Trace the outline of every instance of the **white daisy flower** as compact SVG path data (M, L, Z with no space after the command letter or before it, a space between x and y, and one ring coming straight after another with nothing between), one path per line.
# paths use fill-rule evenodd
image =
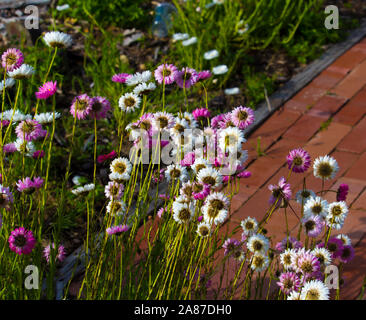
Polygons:
M135 87L133 91L134 94L138 95L142 94L142 95L146 94L150 91L152 91L156 89L156 85L153 83L152 82L148 84L144 82Z
M204 218L204 220L208 223L212 224L213 223L216 225L222 224L226 219L228 215L228 210L226 209L219 209L209 205L205 205L202 207L202 211Z
M35 73L35 69L31 66L27 64L22 64L19 68L12 70L14 71L8 72L8 76L16 80L20 80L30 78Z
M172 164L168 166L165 171L165 175L168 181L172 180L176 180L178 179L184 182L189 178L188 174L187 169L179 164Z
M247 248L253 253L259 253L266 254L269 248L269 241L264 235L260 234L254 234L248 239L247 244Z
M191 167L191 168L194 172L197 175L201 169L207 168L211 167L211 166L207 160L203 158L195 158L195 161Z
M293 291L287 296L287 300L300 300L300 292Z
M319 262L324 264L326 266L330 265L332 262L331 253L325 248L319 248L315 247L311 252L314 256L318 258Z
M292 268L294 262L293 259L296 255L296 250L294 249L287 249L281 254L280 255L280 261L285 270L288 270Z
M251 260L251 269L258 272L261 272L268 268L269 264L269 261L268 256L264 255L260 253L255 253L257 254L254 254Z
M173 115L169 113L165 112L158 112L154 114L153 120L153 124L156 129L168 129L172 128L175 124L175 119Z
M173 34L173 37L172 37L174 41L178 41L185 40L189 38L189 34L185 33L177 33Z
M213 50L211 50L204 53L204 59L206 60L210 60L218 57L219 56L219 52L215 49Z
M300 190L296 193L295 197L297 202L300 204L305 204L310 198L311 197L316 198L316 194L312 190L306 189L302 190Z
M329 300L329 288L322 282L318 280L311 280L304 285L301 291L300 298L300 300Z
M198 181L209 185L214 189L220 187L222 184L222 176L219 172L219 171L213 168L202 168L197 175L197 179Z
M240 224L243 230L243 233L248 236L252 235L257 232L258 228L258 223L256 219L254 218L248 217L244 220L242 220Z
M241 144L242 146L242 143L246 142L243 131L242 131L236 127L229 127L227 128L219 131L219 137L218 141L220 149L224 151L236 152L241 150L242 149Z
M348 209L347 204L343 201L339 201L341 202L334 202L328 205L328 214L326 217L327 222L328 226L330 226L332 222L332 221L336 223L341 223L344 221L348 214Z
M79 195L83 193L88 193L90 191L95 189L95 185L91 183L92 184L87 184L83 186L81 186L77 188L72 190L71 192L75 195Z
M212 69L212 73L216 75L226 74L225 73L229 70L227 66L225 65L221 65L217 66Z
M132 168L130 161L126 158L119 157L119 158L114 159L110 165L110 169L112 174L113 174L114 179L110 179L113 180L128 180L130 179L130 175Z
M211 231L211 225L206 222L202 222L197 226L197 230L196 232L202 237L208 237L210 236L212 232Z
M13 87L15 83L15 80L12 78L7 78L5 81L5 87L6 89L9 88ZM0 94L2 94L2 92L4 88L4 81L3 79L0 83L0 92L1 92Z
M188 39L183 41L182 44L184 46L189 46L193 44L197 43L197 37L192 37Z
M34 120L35 120L41 124L46 124L53 123L53 116L54 116L53 112L47 112L45 113L41 113L34 116ZM57 119L61 117L61 115L59 112L55 112L55 119Z
M80 185L82 183L81 180L82 182L82 177L77 175L72 178L72 182L76 185Z
M319 215L324 218L327 216L328 212L328 202L320 197L310 197L306 202L304 206L304 217L307 218L313 215Z
M15 147L20 153L24 153L26 155L24 156L32 157L34 152L36 151L36 149L34 143L30 141L26 141L22 139L18 138L14 143Z
M327 155L322 157L318 157L314 162L313 167L313 172L315 177L320 178L326 180L333 179L338 171L339 167L337 162L334 158Z
M351 239L346 235L344 234L340 234L335 237L339 239L341 239L345 246L353 245L351 243Z
M47 46L55 48L55 47L59 48L63 48L70 47L72 44L72 40L71 36L65 33L57 31L53 31L51 32L47 32L44 36L43 38Z
M132 112L140 107L141 99L139 96L133 93L127 93L123 95L122 95L119 100L119 106L121 109L122 110L127 112Z
M187 121L190 128L197 128L198 126L198 124L194 117L192 113L186 112L184 112L183 115L183 119L185 119Z
M240 89L238 87L234 87L232 88L228 88L224 90L224 93L227 95L235 95L240 93Z
M175 118L175 123L174 125L170 130L171 135L175 136L176 135L182 135L184 132L184 130L189 128L189 124L188 124L187 120L183 119Z
M121 216L125 214L127 209L126 204L121 200L110 200L108 204L106 209L109 214L112 214L117 216Z
M13 110L10 109L3 112L2 117L3 120L8 120L9 122L12 118L12 122L14 123L32 119L32 115L24 115L23 113L18 110L13 111Z
M225 209L228 210L230 206L230 201L228 197L223 194L225 193L219 192L213 192L206 198L205 202L205 206L208 206L213 208L219 210Z
M174 202L172 207L173 211L173 219L180 224L189 222L194 214L194 208L193 206L186 203Z

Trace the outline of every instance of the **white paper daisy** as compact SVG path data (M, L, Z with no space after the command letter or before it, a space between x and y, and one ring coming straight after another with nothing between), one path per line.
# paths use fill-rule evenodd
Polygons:
M120 157L113 160L110 166L111 173L114 175L112 180L128 180L130 177L131 169L132 171L132 166L129 160L125 158Z
M16 80L28 79L28 78L32 77L35 72L35 69L31 66L27 64L22 64L19 68L12 70L14 71L8 72L8 76Z
M304 217L306 218L314 215L314 216L318 215L324 218L327 216L328 212L328 202L320 197L310 197L306 202L304 206Z
M66 48L71 46L72 44L72 40L71 36L65 33L57 31L53 31L51 32L47 32L44 36L43 38L45 42L49 47Z
M141 99L139 96L133 93L127 93L123 95L122 95L119 100L119 106L123 111L128 112L126 113L132 112L140 107Z
M312 280L304 284L306 285L301 289L300 300L329 300L329 288L322 282L318 280Z
M314 162L313 167L314 176L325 180L333 179L338 171L339 167L337 161L333 158L327 155L322 157L318 157Z

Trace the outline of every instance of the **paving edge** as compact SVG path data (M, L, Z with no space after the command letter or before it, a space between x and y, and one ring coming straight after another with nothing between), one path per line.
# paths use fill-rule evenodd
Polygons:
M366 19L362 19L360 27L351 31L348 37L345 41L336 44L323 53L321 57L315 60L305 67L303 71L294 76L286 83L266 100L259 104L254 111L255 115L255 122L244 132L248 135L254 132L263 122L286 102L290 99L337 59L366 36Z

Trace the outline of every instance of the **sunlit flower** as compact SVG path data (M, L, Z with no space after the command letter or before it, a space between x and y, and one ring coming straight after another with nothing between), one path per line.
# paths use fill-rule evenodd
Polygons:
M221 65L217 66L212 69L212 73L216 75L219 75L224 74L228 72L228 67L225 65Z
M134 109L138 109L140 107L141 99L139 96L133 93L127 93L123 95L122 95L119 100L119 106L123 112L124 111L128 113L136 110Z
M226 256L233 253L241 244L238 240L229 238L224 243L222 247L224 250L224 255Z
M22 64L21 66L13 70L8 72L8 76L16 80L20 80L27 79L31 77L32 77L35 72L35 69L31 66L27 64Z
M212 75L212 73L208 70L205 70L198 72L197 77L197 82L200 81L202 81L211 77Z
M296 173L302 173L306 171L310 166L311 162L311 160L310 156L308 152L301 148L297 148L299 149L294 149L287 155L287 159L288 167L291 170Z
M106 209L108 213L114 216L123 216L126 212L127 208L125 203L121 200L110 200L108 204Z
M113 179L110 180L129 180L131 171L132 170L132 166L129 160L125 158L120 157L113 160L110 166L110 169L113 175Z
M327 216L328 212L328 202L320 197L311 197L305 202L304 209L304 216L318 215L324 218Z
M61 115L59 112L55 112L55 114L52 112L48 112L44 113L37 114L34 116L34 120L41 124L48 124L53 123L53 118L57 119L61 117Z
M220 149L226 152L230 152L234 153L241 150L242 143L246 142L243 131L236 127L228 127L228 128L220 130L219 131L219 136L218 141Z
M133 93L137 95L145 95L152 91L156 89L156 85L155 84L151 82L147 84L145 82L138 85L134 88Z
M74 189L71 191L74 195L78 195L90 192L90 191L95 189L95 185L91 183L92 184L86 184L83 186L77 187L79 188Z
M178 180L178 179L184 182L187 180L188 180L188 173L186 168L178 164L171 164L166 168L165 175L168 181L173 180Z
M350 245L344 245L341 253L339 257L339 258L341 262L346 263L350 262L354 257L355 256L355 252L354 248Z
M90 112L90 115L93 119L94 117L97 119L102 119L106 118L108 113L111 109L111 106L109 101L104 97L97 96L92 98L92 108Z
M257 253L253 255L251 262L251 269L258 272L261 272L268 268L269 265L269 261L268 256L264 255L260 253Z
M206 60L210 60L218 57L219 56L219 52L215 49L213 50L211 50L204 53L204 59Z
M125 82L128 86L132 86L136 85L140 83L144 83L150 81L152 75L151 71L143 71L142 73L138 72L126 78L126 82Z
M196 70L186 67L188 68L183 68L182 70L177 72L175 80L178 86L181 88L186 87L184 88L189 88L197 82L197 74Z
M213 168L203 168L198 172L197 176L197 180L205 184L210 185L210 187L214 189L220 187L222 184L222 177L218 170L217 170Z
M245 235L250 236L256 233L258 229L258 223L256 219L254 218L248 217L244 220L242 220L240 224L242 228Z
M21 180L20 180L16 183L17 189L19 192L23 192L27 194L31 194L32 193L37 189L41 188L43 184L44 180L42 178L38 177L36 177L32 180L31 178L27 177Z
M337 161L333 158L327 155L322 157L318 157L314 162L313 166L314 174L315 177L325 180L333 179L338 171L339 167Z
M269 200L269 204L273 204L278 203L275 205L279 206L284 202L282 201L287 202L291 199L292 193L289 182L288 184L283 176L281 177L278 183L278 185L271 185L268 187L272 194Z
M247 247L251 252L256 254L257 253L266 254L269 248L269 240L264 235L260 234L252 234L254 235L250 236L247 242Z
M253 110L251 108L239 106L240 107L235 108L231 113L231 119L234 124L240 129L243 130L250 126L254 121L255 119Z
M282 253L280 255L280 261L285 270L293 269L294 258L296 254L296 250L294 249L287 249Z
M125 83L126 81L131 75L127 73L118 73L120 74L116 74L112 76L112 81L114 82L121 83Z
M345 246L347 245L351 245L351 240L347 235L343 234L340 234L335 237L339 239L341 240L342 240L342 241Z
M65 33L57 31L53 31L51 32L47 32L44 36L43 38L47 46L55 48L64 48L68 47L72 45L72 40L71 36Z
M178 69L172 64L162 64L155 70L154 74L156 81L160 84L164 83L167 84L171 84L174 82L178 72Z
M158 112L153 115L153 121L154 127L158 129L158 130L163 129L169 129L173 127L175 123L175 119L173 115L169 113L165 112Z
M110 199L112 200L113 199L119 200L122 198L124 189L124 185L115 181L110 181L105 187L105 196Z
M326 266L330 265L332 262L332 258L331 254L326 248L322 248L316 247L311 252L319 261L322 264Z
M338 187L336 199L338 201L345 201L349 190L349 186L346 184L340 184L339 189Z
M348 209L347 204L343 201L339 201L341 202L334 202L328 205L328 213L326 217L327 225L330 226L333 224L343 224L344 221L348 214Z
M18 138L14 143L14 145L17 151L21 152L19 153L24 153L26 156L31 157L32 157L35 151L36 151L34 143L30 141L28 141Z
M129 226L124 224L120 224L122 225L118 225L107 228L106 231L107 232L109 236L114 235L119 235L128 231L129 230Z
M325 224L324 220L318 215L316 216L312 215L303 218L302 221L303 227L304 225L304 230L309 237L315 238L319 236L322 232L324 228Z
M183 41L182 44L184 46L189 46L193 44L197 43L197 37L192 37L188 39Z
M287 295L291 293L292 291L296 291L300 288L301 282L299 277L293 272L285 272L280 275L279 280L276 284L280 287L281 291Z
M5 87L6 89L9 88L13 87L15 83L15 80L12 78L7 78L5 81ZM0 83L0 94L2 94L4 87L4 81L3 79Z
M306 283L305 284L301 290L300 299L301 300L329 300L329 288L322 282L318 280L313 280Z
M306 201L310 199L310 197L316 198L316 193L311 190L307 189L303 189L298 191L295 196L297 202L300 204L304 205L306 202Z
M16 128L15 131L19 139L22 139L27 141L31 141L36 140L42 136L43 135L43 131L42 126L41 124L34 120L26 120L19 123Z
M4 186L0 184L0 208L5 208L6 210L10 210L10 206L13 202L13 195L9 188Z
M191 205L187 203L183 203L176 201L173 204L172 208L173 212L173 219L180 224L188 223L190 221L194 214L194 207Z
M25 254L30 254L34 247L36 243L36 239L34 237L32 231L28 230L27 230L23 227L19 227L12 231L10 235L8 240L10 249L14 252L20 255Z

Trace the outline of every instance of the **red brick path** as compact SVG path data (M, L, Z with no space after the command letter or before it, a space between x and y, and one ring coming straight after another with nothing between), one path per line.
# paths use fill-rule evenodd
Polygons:
M292 148L304 147L313 158L328 154L334 157L341 168L334 180L326 183L326 188L336 189L340 183L348 183L350 190L347 200L350 210L344 226L338 233L349 234L356 249L356 257L351 263L345 266L345 286L341 292L341 299L354 299L359 293L363 280L366 274L366 116L366 38L343 55L278 110L251 135L246 144L246 148L249 149L249 160L253 160L247 168L252 172L252 177L241 180L239 193L232 200L231 220L227 224L227 230L233 230L247 215L261 220L268 207L269 192L268 184L276 184L281 176L287 176L288 172L286 156ZM268 234L275 244L286 236L284 212L277 210L267 226ZM313 176L312 170L308 170L306 182L306 187L319 192L321 188L321 181ZM304 174L293 173L289 181L294 193L302 188ZM298 218L288 210L288 215L290 230L298 224ZM261 147L266 156L257 157L256 146L258 137L261 137ZM329 193L324 197L329 201L335 201L335 193ZM290 204L300 212L299 207L294 200ZM291 235L296 235L297 227ZM239 233L234 238L240 239Z

